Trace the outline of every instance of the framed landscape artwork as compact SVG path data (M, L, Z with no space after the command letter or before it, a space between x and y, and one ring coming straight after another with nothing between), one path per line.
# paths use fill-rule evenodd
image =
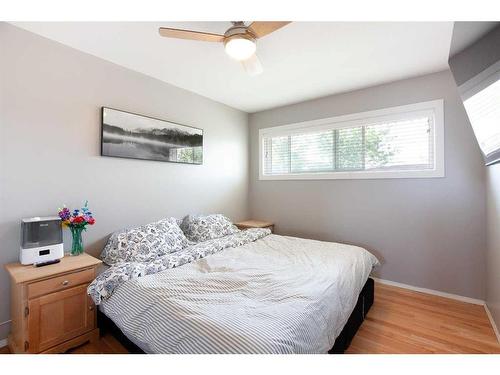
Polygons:
M102 107L101 155L106 156L171 162L193 164L203 164L203 130L196 128L167 121L109 108Z

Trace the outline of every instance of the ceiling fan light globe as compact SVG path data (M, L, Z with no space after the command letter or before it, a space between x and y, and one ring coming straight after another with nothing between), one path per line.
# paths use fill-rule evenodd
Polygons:
M225 50L228 55L232 58L239 61L246 60L254 54L256 50L256 44L254 40L246 38L231 38L225 42Z

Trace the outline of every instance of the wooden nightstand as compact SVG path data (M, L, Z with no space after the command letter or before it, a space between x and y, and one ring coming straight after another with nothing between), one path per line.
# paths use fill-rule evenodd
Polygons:
M245 220L247 221L242 221L234 224L240 229L243 230L243 229L256 228L267 228L271 230L271 232L274 232L274 223L270 222L255 220Z
M8 341L11 353L59 353L89 341L98 340L99 334L96 324L96 309L91 299L87 294L87 287L96 275L96 268L101 261L85 253L78 256L67 256L61 259L60 263L37 268L33 266L24 266L19 263L15 263L4 265L11 278L11 312L12 326Z

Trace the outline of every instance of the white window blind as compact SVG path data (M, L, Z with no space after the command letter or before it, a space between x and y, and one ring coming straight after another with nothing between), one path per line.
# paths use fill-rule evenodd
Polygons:
M372 178L374 172L422 172L436 171L436 114L434 110L416 110L400 113L391 109L388 115L376 110L378 116L368 117L362 114L351 120L352 115L344 122L334 118L322 120L318 125L305 124L265 129L261 130L261 178L282 177L279 179L294 178L343 178ZM394 176L389 173L379 173L376 178L404 176Z
M480 147L485 156L487 163L495 162L499 160L500 156L500 78L476 93L464 101L464 103L467 113Z

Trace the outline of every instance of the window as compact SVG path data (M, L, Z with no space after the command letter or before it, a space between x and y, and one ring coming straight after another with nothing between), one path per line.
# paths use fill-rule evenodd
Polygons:
M493 66L495 72L491 73L491 69L484 72L461 86L462 96L467 113L480 147L485 157L486 164L489 165L500 161L500 66Z
M259 131L260 145L260 179L315 179L437 177L444 177L443 122L443 100L429 102L421 103L295 124L263 129Z

